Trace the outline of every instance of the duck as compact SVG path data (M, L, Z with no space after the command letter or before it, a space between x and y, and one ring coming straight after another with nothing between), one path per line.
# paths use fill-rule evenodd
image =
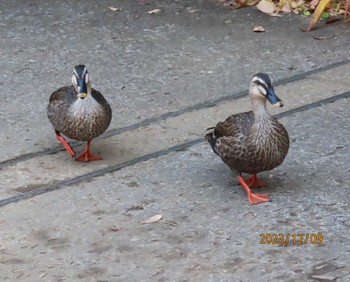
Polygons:
M87 162L102 159L102 157L90 152L91 141L106 131L110 124L112 117L112 111L109 104L102 94L91 86L91 77L85 65L76 65L73 69L72 86L65 86L58 89L51 94L47 108L47 116L55 131L56 137L63 145L69 155L77 161ZM87 141L86 146L82 154L75 158L76 153L64 137L80 141Z
M271 82L270 76L265 73L256 73L251 80L248 93L252 104L252 111L235 114L230 116L224 121L219 123L214 127L208 128L209 131L205 136L215 154L217 154L230 168L233 172L237 174L239 184L243 187L247 194L249 203L253 205L270 201L269 194L260 194L252 192L250 188L263 187L268 184L257 177L258 173L271 170L280 165L284 160L288 152L290 143L288 133L285 127L273 116L268 111L266 105L266 100L276 107L283 107L283 102L276 94ZM242 176L243 173L252 175L247 179Z

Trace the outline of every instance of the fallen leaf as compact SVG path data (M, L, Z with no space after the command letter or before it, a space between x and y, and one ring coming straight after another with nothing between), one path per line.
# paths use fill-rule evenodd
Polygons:
M320 0L312 0L309 5L312 7L316 7L318 4Z
M272 13L268 15L271 15L269 16L276 17L284 17L280 14L276 13Z
M256 5L260 0L234 0L236 1L231 1L232 5L230 6L234 6L235 9L243 8L243 7Z
M323 40L330 39L335 37L335 35L326 35L322 36L314 36L313 38L317 40Z
M315 270L319 270L324 268L328 266L328 264L322 264L324 265L317 266L316 265Z
M113 7L109 7L110 10L115 11L120 11L120 8Z
M292 11L294 14L298 14L302 13L302 11L306 9L307 5L305 5L303 0L298 0L300 1L292 1L290 2L290 6L292 10Z
M326 24L331 24L337 22L341 20L341 18L337 17L332 17L334 18L330 18L326 20Z
M162 215L158 214L159 215L155 215L150 218L147 220L141 223L145 224L152 223L159 221L162 217Z
M286 13L291 13L292 11L292 10L289 4L287 3L283 6L282 11Z
M260 1L258 0L247 0L246 5L248 6L252 6L258 3Z
M346 13L344 15L344 23L349 22L350 20L350 1L348 0L347 0L345 5L345 9Z
M264 13L271 14L275 11L276 7L274 3L270 1L266 0L261 0L256 6L260 11Z
M267 30L263 29L265 28L261 26L257 26L253 28L253 32L264 32Z
M147 12L149 14L156 14L160 12L162 10L158 9L154 9Z
M314 279L319 279L325 281L334 281L338 278L337 277L324 275L312 275L311 277Z
M199 9L188 9L189 14L190 13L194 13L199 11Z
M120 231L122 228L118 226L115 226L111 228L111 231L116 232Z

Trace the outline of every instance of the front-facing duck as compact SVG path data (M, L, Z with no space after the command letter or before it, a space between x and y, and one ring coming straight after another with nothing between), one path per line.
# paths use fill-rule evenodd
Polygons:
M256 204L270 200L268 194L261 194L253 193L249 188L266 186L266 183L257 178L257 173L265 171L271 170L281 164L286 157L289 147L289 137L287 132L283 125L278 122L278 120L269 113L266 107L266 99L274 106L282 107L283 103L276 95L269 76L263 73L258 73L252 78L249 89L249 96L251 100L253 111L246 112L232 115L223 122L219 122L215 128L209 128L214 130L205 136L215 153L230 167L232 171L238 172L238 181L248 194L248 199L251 204ZM253 174L249 179L243 179L242 173Z
M93 139L105 132L109 125L112 117L112 112L110 106L101 93L91 87L91 78L85 65L78 65L74 67L72 79L72 86L66 86L60 88L51 94L47 111L47 115L55 131L57 139L61 142L71 157L75 157L75 153L73 149L61 134L61 133L70 138L81 141L87 141L86 147L83 153L75 159L78 161L86 161L84 162L103 159L98 155L90 154L90 144Z

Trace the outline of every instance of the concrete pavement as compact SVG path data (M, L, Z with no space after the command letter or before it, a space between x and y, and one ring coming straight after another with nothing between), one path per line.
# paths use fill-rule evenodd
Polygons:
M349 27L341 24L328 25L311 33L302 33L298 28L306 25L309 19L298 16L268 17L251 8L234 11L226 10L216 3L208 1L114 1L54 4L42 1L1 3L1 20L0 77L2 92L0 119L1 128L0 173L0 278L5 281L331 281L348 281L350 268L349 207L349 110ZM288 129L292 142L287 159L279 168L261 175L270 185L261 190L270 194L272 202L255 206L249 205L245 194L230 171L212 151L203 139L205 129L231 114L250 109L250 103L245 95L251 76L258 71L270 72L277 93L287 106L280 110L270 109ZM72 161L58 143L44 114L50 93L62 85L69 84L72 66L84 62L91 73L94 87L101 91L111 103L115 114L110 129L103 137L93 142L92 150L101 154L105 160L86 164ZM274 244L260 244L260 234L323 234L322 244L298 244L291 241L285 246ZM254 25L263 25L268 31L263 34L252 33ZM163 215L160 221L148 224L141 223L157 214ZM335 34L330 40L314 40L313 35ZM152 16L146 12L157 7L162 11ZM120 11L111 11L108 7L118 7ZM83 147L76 142L77 151Z

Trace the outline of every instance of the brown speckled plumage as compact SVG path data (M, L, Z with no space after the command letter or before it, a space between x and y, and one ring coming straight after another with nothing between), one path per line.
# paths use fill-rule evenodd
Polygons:
M251 111L230 116L223 122L218 123L213 132L207 134L206 137L213 145L214 150L231 169L241 173L255 174L264 171L270 170L276 167L282 163L289 149L289 140L287 130L273 116L269 115L259 116L255 118L254 113Z
M91 94L84 99L77 98L77 93L74 86L65 86L52 93L47 110L48 117L55 130L59 131L68 137L75 140L84 141L92 140L106 131L110 123L112 115L110 106L101 93L92 88L91 90Z
M277 97L271 84L269 76L262 73L257 73L252 80L249 89L249 95L252 101L253 111L236 114L229 117L223 122L219 122L214 129L205 136L215 153L234 171L238 172L238 178L240 183L247 192L250 204L256 204L270 200L267 194L256 194L251 192L250 188L257 186L265 186L266 183L258 179L256 174L261 172L270 170L281 164L287 155L289 147L289 137L287 132L283 125L279 123L277 119L269 114L266 108L266 103L267 99L272 105L280 107L283 106L282 101ZM243 173L253 174L249 180L245 179L240 175Z

